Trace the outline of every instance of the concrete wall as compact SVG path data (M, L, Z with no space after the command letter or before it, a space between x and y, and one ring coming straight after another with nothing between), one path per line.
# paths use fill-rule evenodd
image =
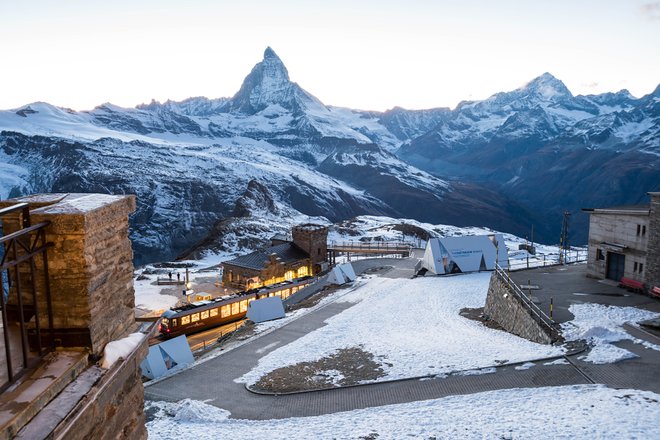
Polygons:
M606 278L607 252L613 252L625 254L625 261L624 276L643 282L644 272L634 271L636 262L638 269L640 263L646 267L647 244L650 233L649 217L648 213L613 211L604 209L591 212L590 217L587 274L595 278ZM605 258L601 260L597 259L597 253L600 248ZM637 235L637 228L639 224L640 229L645 229L646 233ZM620 246L603 245L603 243L615 244Z
M647 262L644 276L644 280L648 287L660 286L660 193L650 193L651 199L651 203L648 232L647 255Z
M511 333L537 343L548 344L552 343L552 339L538 323L520 303L509 290L507 285L493 272L491 276L484 313L501 326L507 331Z

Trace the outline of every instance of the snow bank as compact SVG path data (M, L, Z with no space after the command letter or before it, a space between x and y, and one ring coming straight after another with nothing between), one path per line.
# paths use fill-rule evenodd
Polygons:
M576 385L572 386L501 390L357 410L320 416L266 420L244 420L228 418L228 412L200 402L185 400L178 403L159 402L147 403L147 409L155 412L154 419L146 423L150 438L174 439L180 438L213 439L217 438L284 439L298 438L317 439L348 439L367 438L390 439L415 438L489 439L512 438L596 438L660 438L660 414L659 395L652 392L626 389L616 390L599 385Z
M568 341L585 340L593 347L588 355L580 358L592 363L600 364L616 362L622 360L637 357L632 352L609 344L623 340L631 340L637 343L643 343L629 334L621 327L625 323L634 323L659 316L660 314L633 307L627 307L609 306L591 303L574 304L569 307L569 311L574 315L575 319L562 325L564 338ZM660 348L651 344L644 344L647 348L656 349Z
M503 361L520 362L532 359L560 355L563 349L534 343L502 331L490 329L477 322L461 317L458 312L465 307L483 307L491 273L478 273L453 277L433 277L410 279L375 278L342 297L342 301L353 302L354 306L326 320L327 325L309 333L299 339L264 356L255 368L236 380L252 384L269 372L281 367L307 361L314 361L330 355L344 348L358 347L373 354L386 373L384 380L431 375L488 367Z
M101 367L108 370L115 362L121 358L125 358L136 349L137 346L141 343L144 338L144 334L140 333L133 333L122 339L108 343L105 348L101 363Z

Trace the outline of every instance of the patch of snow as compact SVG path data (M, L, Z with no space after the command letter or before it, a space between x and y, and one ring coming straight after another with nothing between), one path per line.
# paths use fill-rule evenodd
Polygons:
M614 363L628 359L637 358L638 356L629 351L611 344L596 344L586 356L580 356L579 359L588 362L596 364L603 364Z
M519 365L515 367L515 370L526 370L532 368L536 364L532 362L526 362L525 364Z
M502 331L490 329L477 322L461 317L458 312L465 307L476 308L484 305L491 273L479 273L453 277L434 277L411 279L373 278L361 286L345 294L341 300L356 304L325 321L327 325L309 333L299 339L272 352L260 359L259 365L235 381L252 384L271 371L281 367L307 361L314 361L333 354L344 348L360 347L382 361L387 380L482 368L494 365L498 359L508 359L511 363L537 358L555 356L563 353L563 349L534 343ZM406 331L401 331L401 323L405 323Z
M101 361L101 367L108 370L117 361L121 358L125 358L132 353L143 340L145 335L141 333L133 333L122 339L110 342L105 347L103 357Z
M553 361L544 363L543 365L549 366L550 365L567 365L570 363L564 358L560 358Z
M381 439L430 438L473 439L524 438L546 438L660 438L660 404L660 395L652 392L628 389L615 390L601 385L576 385L556 387L507 389L349 411L319 416L263 420L231 419L228 412L208 404L187 399L177 403L163 402L147 402L147 409L155 415L147 424L149 437L168 439L183 438L214 439L219 437L278 440L295 438L318 439L342 439L377 438Z

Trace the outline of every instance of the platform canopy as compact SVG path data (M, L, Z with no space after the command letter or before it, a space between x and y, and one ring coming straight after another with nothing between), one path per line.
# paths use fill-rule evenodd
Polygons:
M428 241L422 263L422 267L435 274L443 274L473 272L485 270L494 270L496 261L504 268L508 267L508 260L507 251L503 236L499 233L489 235L483 235L452 237L432 238Z

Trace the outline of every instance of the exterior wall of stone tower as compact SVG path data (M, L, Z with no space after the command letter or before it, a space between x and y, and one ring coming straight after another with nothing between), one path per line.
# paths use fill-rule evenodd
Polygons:
M310 255L310 260L313 265L327 260L327 242L328 228L325 226L313 224L304 224L293 227L292 231L293 243L301 249Z
M645 282L648 288L652 288L655 286L660 286L660 192L648 193L651 197L648 234L649 234L647 245L647 266L645 276Z

